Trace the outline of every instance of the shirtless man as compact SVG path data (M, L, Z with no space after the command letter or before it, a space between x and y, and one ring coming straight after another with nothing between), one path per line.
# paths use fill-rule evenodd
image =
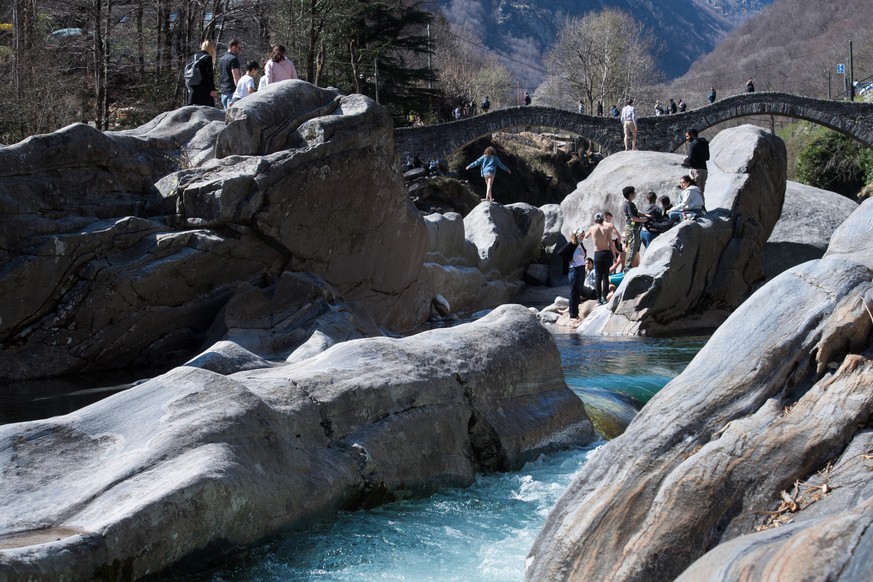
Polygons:
M616 228L610 223L604 223L604 217L603 213L597 213L594 218L595 222L584 235L583 239L592 239L594 250L595 287L598 297L598 304L605 304L609 288L609 270L613 259L614 239L620 236Z

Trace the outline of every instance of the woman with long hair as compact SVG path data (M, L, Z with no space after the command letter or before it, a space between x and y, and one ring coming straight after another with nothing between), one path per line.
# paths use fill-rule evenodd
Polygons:
M188 99L188 105L192 105L215 106L215 97L217 93L215 86L214 71L214 65L213 65L216 49L215 44L209 40L204 40L200 46L200 50L194 54L192 58L200 72L201 82L189 88Z
M492 187L496 175L496 171L498 167L510 174L512 173L506 165L497 157L495 149L489 145L485 150L483 155L465 168L469 170L481 165L481 174L485 181L486 185L486 195L485 200L490 202L493 201Z
M285 54L286 50L282 44L277 44L273 47L270 58L267 61L264 68L264 73L265 83L268 85L278 81L298 79L297 71L292 60L288 59Z

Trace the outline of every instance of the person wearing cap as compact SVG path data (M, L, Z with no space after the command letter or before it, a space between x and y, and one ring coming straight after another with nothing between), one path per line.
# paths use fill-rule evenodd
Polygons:
M583 239L592 238L594 249L595 290L597 294L598 303L602 304L606 303L607 296L609 289L609 271L613 261L614 237L619 238L619 233L613 224L605 222L603 213L595 213L594 223L584 235Z
M586 251L582 243L583 229L579 228L572 232L569 242L560 249L558 253L564 260L569 262L569 267L568 274L570 286L569 309L569 313L571 320L575 323L579 323L579 305L581 301L583 288L585 280Z

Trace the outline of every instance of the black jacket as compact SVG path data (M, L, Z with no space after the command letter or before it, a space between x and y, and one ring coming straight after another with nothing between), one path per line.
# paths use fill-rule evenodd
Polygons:
M688 155L683 162L683 166L689 167L695 169L706 169L706 163L710 158L708 141L705 138L697 137L689 143Z

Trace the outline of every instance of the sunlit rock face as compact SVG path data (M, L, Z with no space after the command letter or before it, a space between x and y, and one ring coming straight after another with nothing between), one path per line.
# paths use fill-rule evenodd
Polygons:
M390 500L429 493L441 487L470 485L476 472L512 470L546 452L595 440L584 406L563 380L560 356L551 335L524 306L503 306L477 322L402 338L365 338L338 343L309 357L301 355L292 363L267 362L228 340L219 342L192 362L69 415L0 427L0 577L4 580L108 579L128 580L157 575L185 559L202 567L227 552L243 549L291 527L302 527L343 507L367 507Z
M684 371L649 401L623 434L594 454L553 510L529 555L528 580L652 580L725 581L743 579L867 579L870 569L873 492L870 469L873 367L873 201L866 201L835 230L824 257L786 270L753 294L728 318Z
M781 214L786 186L786 150L779 137L754 126L741 126L720 132L712 141L710 148L709 175L704 193L707 213L696 220L685 220L656 238L645 252L639 265L627 274L607 307L595 310L578 329L581 334L656 334L699 328L713 328L722 322L764 279L762 264L765 244ZM682 156L650 152L624 152L610 157L562 203L565 230L580 224L588 224L597 208L619 213L614 207L621 198L621 187L629 185L636 187L638 208L644 192L670 193L672 201L677 201L679 178L689 171L680 165Z
M394 166L390 119L382 108L361 95L345 96L301 82L288 82L244 100L227 115L214 108L186 107L163 115L135 131L103 133L81 124L0 149L0 212L4 217L0 234L0 379L26 379L94 370L168 366L185 360L204 346L220 312L242 285L268 290L276 286L284 272L311 272L328 283L362 320L402 331L428 318L431 298L417 288L428 239L423 221L409 204Z

